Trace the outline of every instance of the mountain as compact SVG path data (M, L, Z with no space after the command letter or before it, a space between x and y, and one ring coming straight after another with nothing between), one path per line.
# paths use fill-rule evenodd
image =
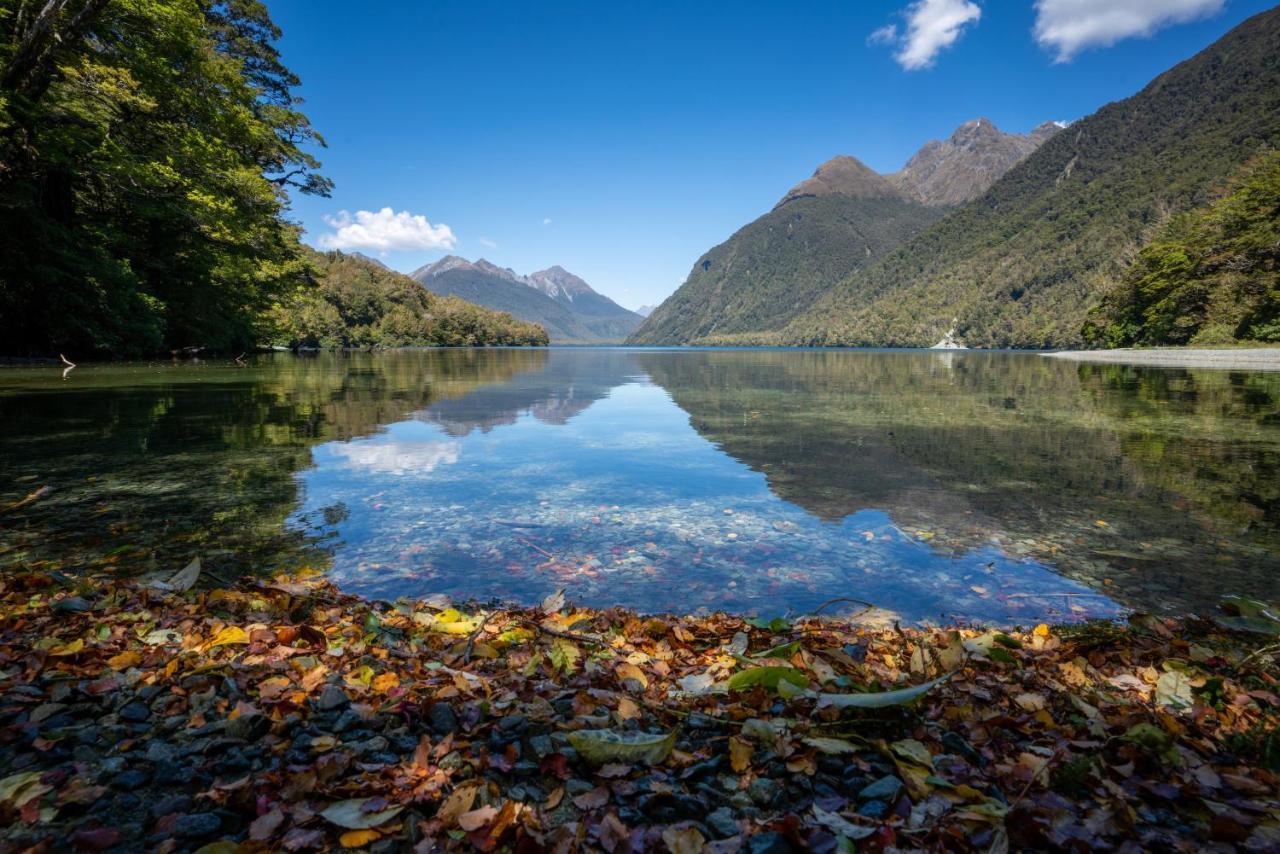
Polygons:
M553 267L530 274L527 278L527 284L569 309L581 324L591 331L596 339L620 341L625 339L641 325L643 317L636 313L626 309L595 291L582 279L559 266Z
M1064 126L1054 122L1045 122L1026 135L1003 133L985 117L963 123L946 141L930 141L911 157L901 171L888 177L890 182L906 196L934 206L959 205L978 197L1018 162L1030 154Z
M872 263L943 216L953 206L982 194L997 178L1061 128L1049 122L1026 135L1005 134L984 118L962 124L948 140L928 142L896 173L882 176L854 157L840 155L820 165L813 175L790 189L768 213L744 227L700 258L682 287L649 315L643 326L629 340L629 344L745 343L781 330L851 273Z
M1200 53L1159 76L1139 93L1105 107L1055 134L975 199L873 264L855 271L792 322L775 340L803 344L930 346L951 329L969 347L1077 347L1088 310L1123 272L1127 262L1170 214L1205 204L1218 186L1260 152L1280 146L1280 10L1273 9L1247 20Z
M553 341L588 343L622 340L641 324L642 318L595 291L583 280L558 265L524 276L480 258L474 262L450 254L409 274L413 279L434 293L454 295L544 326Z
M656 305L643 305L635 310L635 313L643 318L647 318L657 307Z
M547 333L538 326L454 297L442 297L426 291L413 280L359 253L305 251L314 279L313 287L301 289L274 306L267 318L272 329L271 343L292 347L447 346L498 345L545 345L548 341Z
M344 253L352 257L361 259L385 270L390 268L379 259L358 251L353 251L348 253Z

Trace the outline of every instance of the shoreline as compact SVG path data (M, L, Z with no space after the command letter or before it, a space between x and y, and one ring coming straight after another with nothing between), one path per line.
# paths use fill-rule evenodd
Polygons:
M1047 357L1080 362L1183 368L1212 368L1228 370L1247 370L1280 371L1280 347L1271 348L1214 349L1200 348L1161 348L1141 349L1127 348L1104 350L1080 350L1047 352L1040 354Z
M1280 843L1274 808L1280 774L1280 678L1273 638L1240 631L1266 617L1212 619L1135 617L1128 622L1000 632L971 628L872 628L841 617L752 622L731 615L643 617L625 609L579 609L554 594L539 608L494 608L464 613L443 602L372 602L342 593L320 577L284 578L195 590L199 563L163 582L61 577L34 571L0 580L0 832L0 848L191 851L274 850L668 850L678 853L829 851L851 844L903 850L1108 847L1130 840L1151 848L1235 843L1259 851Z

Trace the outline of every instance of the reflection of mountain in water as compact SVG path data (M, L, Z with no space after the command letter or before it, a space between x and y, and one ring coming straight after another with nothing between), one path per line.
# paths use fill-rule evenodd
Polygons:
M646 372L688 413L695 429L737 459L765 474L775 494L831 521L868 507L885 509L899 525L927 536L935 547L965 549L995 538L1007 552L1030 554L1137 607L1204 605L1226 590L1274 596L1280 540L1280 431L1258 429L1277 417L1280 377L1069 365L1031 355L958 354L881 353L721 351L692 353L642 353L638 357Z
M462 397L437 400L413 415L417 419L438 425L451 436L462 437L476 430L486 433L498 426L514 424L522 414L528 413L541 422L552 425L562 425L608 395L613 388L635 379L640 373L634 354L628 351L584 348L535 351L543 358L537 369L519 373L507 381L479 388Z

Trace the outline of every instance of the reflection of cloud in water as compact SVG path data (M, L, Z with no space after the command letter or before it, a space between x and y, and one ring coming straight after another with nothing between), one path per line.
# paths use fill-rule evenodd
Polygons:
M461 446L460 442L408 442L383 441L339 444L330 448L333 455L344 460L349 467L366 469L371 472L395 475L422 474L431 472L439 466L457 463L460 457Z

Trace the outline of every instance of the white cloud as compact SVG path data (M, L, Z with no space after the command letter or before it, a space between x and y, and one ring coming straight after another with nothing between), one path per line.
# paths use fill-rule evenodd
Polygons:
M551 218L547 217L543 217L545 218L541 221L543 226L549 226L552 222Z
M441 465L456 464L461 456L461 445L457 442L424 442L404 441L337 443L331 449L335 456L344 459L349 467L362 469L376 473L402 476L412 474L427 474Z
M867 43L871 45L892 44L898 42L898 30L896 25L891 23L877 29L870 34L867 39Z
M905 31L900 32L896 25L890 24L876 30L867 38L870 44L890 44L898 46L893 58L906 70L917 70L930 67L939 53L956 42L966 26L978 21L981 16L981 7L971 0L916 0L903 11L906 21Z
M477 241L481 245L490 249L494 249L498 248L498 244L490 238L484 236L480 236Z
M1057 50L1056 62L1067 62L1085 48L1109 46L1122 39L1138 36L1147 36L1164 27L1209 16L1221 10L1226 0L1036 0L1035 40L1043 47Z
M377 211L358 211L353 215L344 209L336 216L326 216L323 221L335 231L320 236L318 243L322 248L346 250L367 249L379 252L450 249L454 247L456 239L450 227L444 224L431 225L424 216L411 214L407 211L394 212L389 206Z

